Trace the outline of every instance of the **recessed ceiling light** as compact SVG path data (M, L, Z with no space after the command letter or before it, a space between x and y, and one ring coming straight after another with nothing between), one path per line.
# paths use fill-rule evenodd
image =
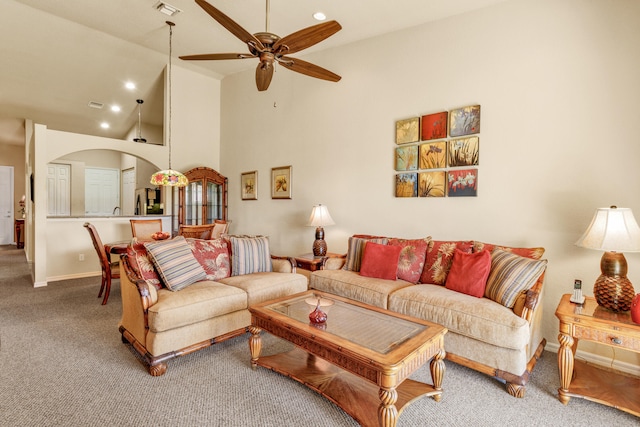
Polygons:
M103 104L99 102L93 101L89 101L88 105L90 108L101 109L103 108L104 104Z
M111 111L116 112L116 113L121 111L121 107L120 107L117 105L112 105L111 107Z
M181 12L181 10L174 6L168 4L161 1L161 2L156 3L154 7L160 12L166 15L171 16L172 16L180 12Z
M125 85L126 88L130 90L132 90L136 88L136 85L132 82L126 82Z
M313 18L319 21L322 21L326 20L326 15L323 13L321 12L317 12L313 14Z
M104 122L103 122L100 124L101 128L106 129L107 129L111 126L108 123Z

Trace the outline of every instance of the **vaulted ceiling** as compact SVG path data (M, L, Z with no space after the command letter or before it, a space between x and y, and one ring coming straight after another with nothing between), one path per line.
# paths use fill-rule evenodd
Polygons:
M171 17L157 11L158 0L3 0L0 12L0 61L0 143L23 143L24 137L20 130L22 120L27 117L52 129L94 135L121 138L139 120L136 99L143 99L143 121L159 125L162 121L162 72L168 61L169 47L169 30L165 20L174 21L172 63L218 78L256 66L255 60L241 60L190 62L179 60L177 56L204 53L246 52L246 46L207 14L192 0L169 0L165 2L181 11ZM269 0L269 31L282 37L317 23L311 15L320 10L331 20L337 20L344 29L324 41L294 56L303 58L305 54L342 45L492 5L506 0L369 0L331 1ZM209 0L209 2L251 33L266 31L266 0ZM133 92L123 89L124 81L134 81L138 86ZM106 110L112 104L119 104L123 109L118 115ZM92 101L105 104L101 111L87 106ZM104 119L112 125L108 130L101 129L99 125ZM331 69L340 75L340 69Z

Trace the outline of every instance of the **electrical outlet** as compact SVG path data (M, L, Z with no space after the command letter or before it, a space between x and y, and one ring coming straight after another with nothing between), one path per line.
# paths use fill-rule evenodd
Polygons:
M84 259L84 254L80 253L82 254L79 254L79 261L84 261L85 257Z

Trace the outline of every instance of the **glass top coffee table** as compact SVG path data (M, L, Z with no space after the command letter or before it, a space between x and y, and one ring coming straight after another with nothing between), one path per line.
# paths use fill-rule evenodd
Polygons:
M250 332L251 363L254 369L259 365L288 376L304 384L334 402L363 426L395 426L402 409L420 396L432 396L437 402L441 398L445 364L444 336L448 329L439 325L318 291L308 291L303 293L266 302L249 308L252 318ZM262 329L297 346L293 350L260 358ZM429 360L433 385L412 380L407 378ZM309 315L316 307L317 298L321 298L321 309L327 313L326 323L316 324L310 322Z

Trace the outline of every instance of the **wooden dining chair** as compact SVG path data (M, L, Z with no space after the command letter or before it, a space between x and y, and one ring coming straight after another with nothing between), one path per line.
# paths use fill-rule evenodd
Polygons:
M203 225L179 225L179 235L183 236L186 238L190 238L203 239L207 240L212 238L212 232L214 228L214 224L207 224Z
M132 232L132 236L137 238L140 240L152 240L151 235L157 232L162 232L162 220L158 219L144 220L130 219L131 226Z
M104 290L104 297L102 303L104 306L107 302L109 297L112 279L116 279L120 278L119 262L110 262L110 258L108 255L96 229L91 223L85 222L84 226L90 234L92 241L100 262L102 271L102 278L100 290L97 298L101 298Z
M211 234L211 239L215 239L220 238L223 234L228 234L229 228L229 222L222 220L215 220L214 223L214 227Z

